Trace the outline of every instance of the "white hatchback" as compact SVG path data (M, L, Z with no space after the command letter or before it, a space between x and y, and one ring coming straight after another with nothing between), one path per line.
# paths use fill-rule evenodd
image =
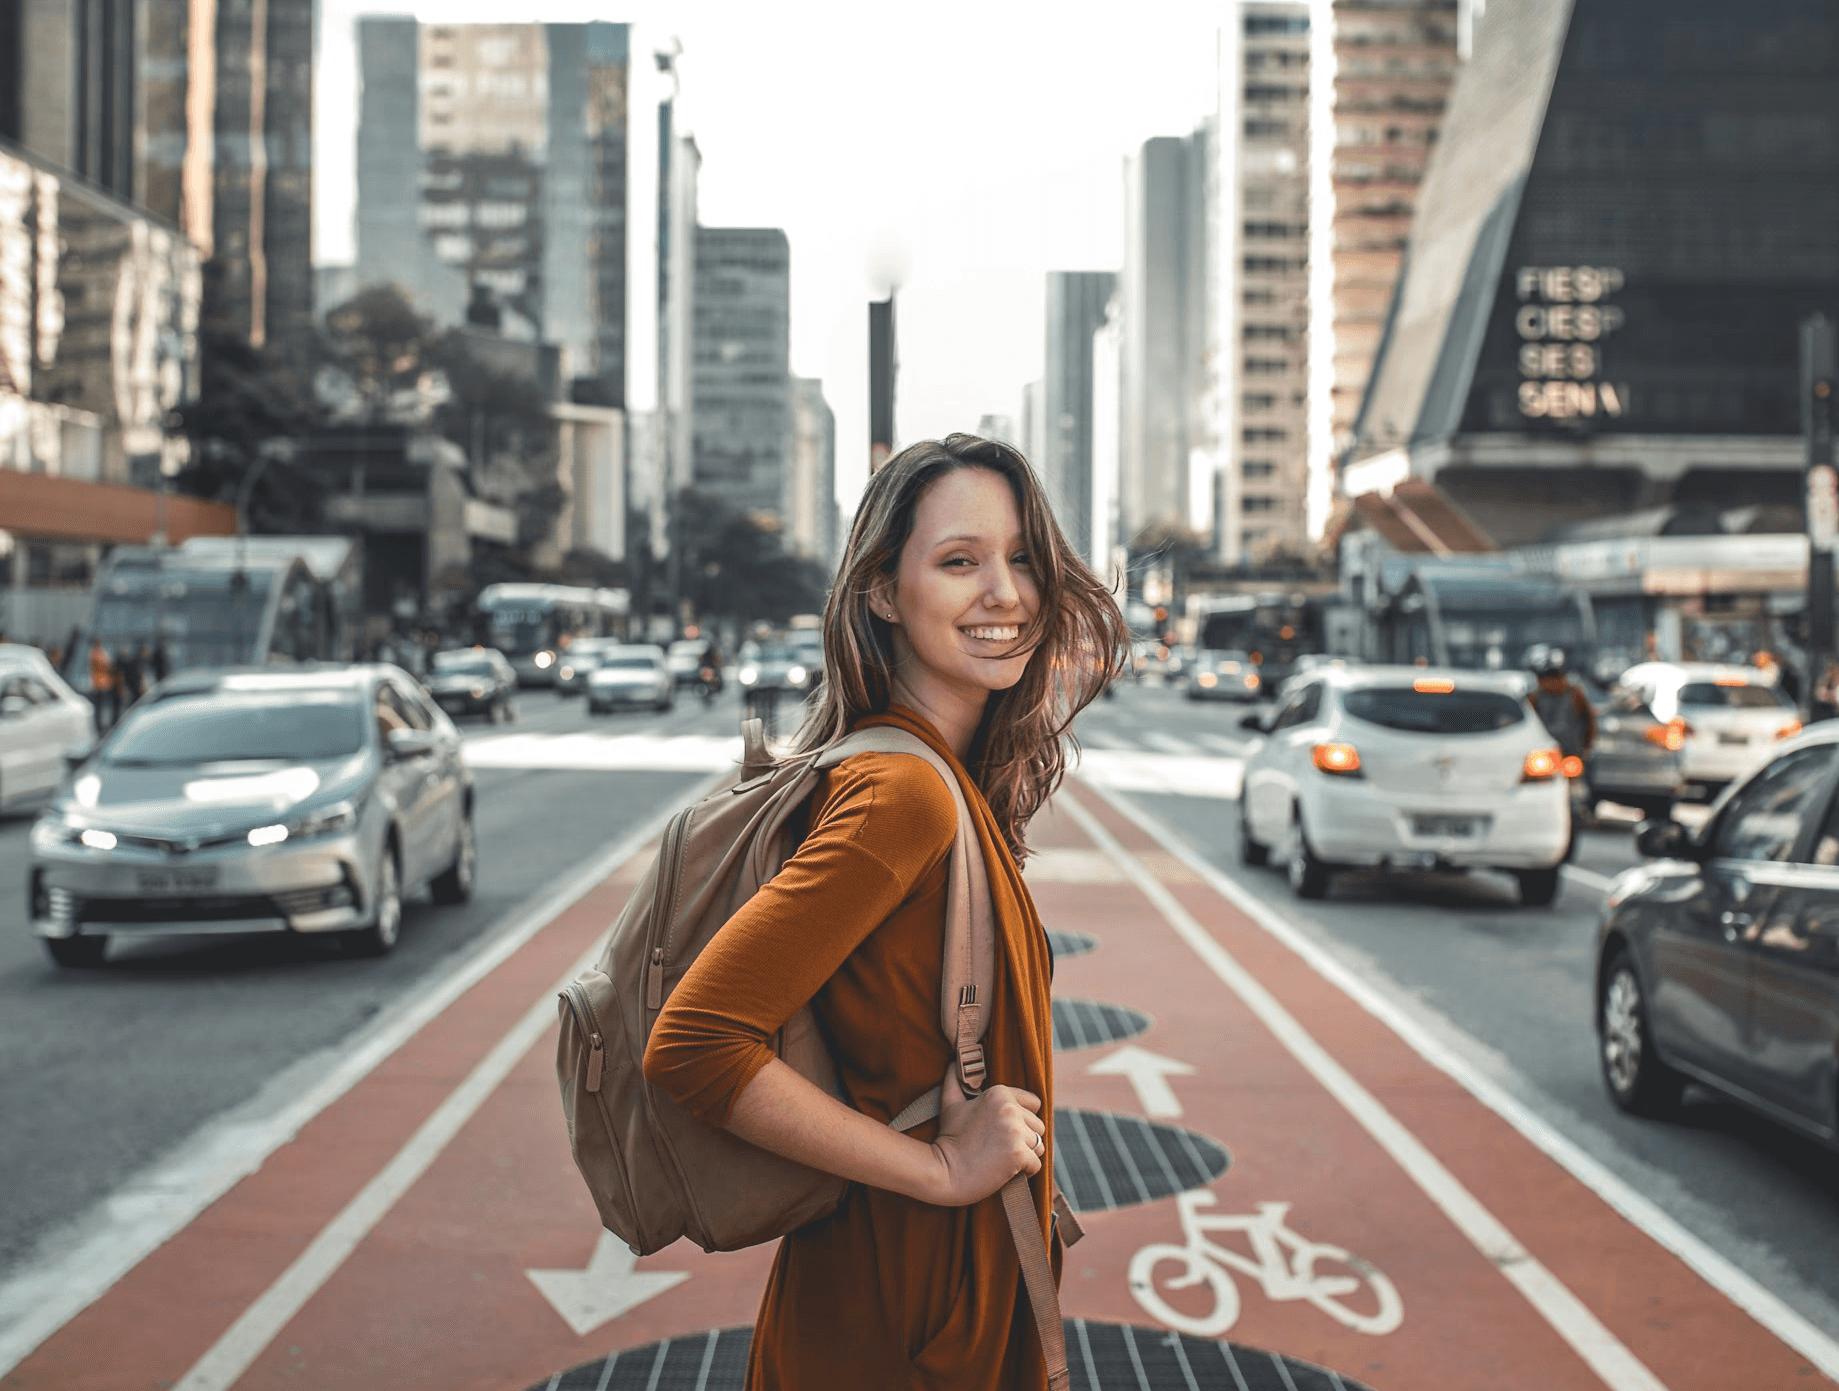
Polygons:
M1263 735L1247 751L1241 805L1241 854L1247 864L1281 863L1299 897L1322 898L1336 870L1344 868L1496 868L1516 876L1524 903L1544 906L1554 898L1573 829L1560 751L1510 675L1400 667L1342 667L1314 671L1292 685L1268 726L1254 715L1242 723Z
M1797 710L1775 682L1772 674L1756 667L1730 664L1645 662L1625 671L1619 684L1638 693L1657 721L1676 730L1681 756L1680 777L1685 783L1698 785L1708 795L1757 768L1771 756L1780 742L1801 732Z
M54 794L66 775L69 759L87 754L95 738L94 712L90 702L67 686L41 651L25 645L0 643L0 809L8 809Z

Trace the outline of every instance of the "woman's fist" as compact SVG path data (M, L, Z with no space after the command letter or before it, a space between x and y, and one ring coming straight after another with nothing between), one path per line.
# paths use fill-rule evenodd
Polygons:
M1036 1174L1044 1163L1046 1143L1041 1098L1024 1090L998 1085L989 1087L974 1098L943 1106L934 1148L942 1170L936 1204L946 1206L967 1206L993 1193L1017 1173Z

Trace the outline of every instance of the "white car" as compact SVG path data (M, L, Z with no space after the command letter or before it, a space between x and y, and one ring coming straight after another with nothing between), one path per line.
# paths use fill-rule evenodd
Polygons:
M599 714L620 707L649 706L656 711L668 711L674 703L674 681L668 669L665 652L659 646L634 644L615 647L600 653L596 667L588 674L586 691L589 714Z
M96 739L93 706L64 682L46 657L35 648L18 644L0 644L0 809L8 809L49 796L58 789L68 770L67 758L86 755Z
M1512 678L1495 674L1400 667L1325 667L1296 680L1268 725L1255 714L1241 723L1263 735L1247 751L1241 802L1241 856L1247 864L1281 863L1299 897L1322 898L1338 868L1502 868L1517 877L1523 903L1543 906L1555 897L1572 830L1568 793L1554 739L1530 709Z
M1708 794L1747 774L1767 760L1780 742L1802 731L1796 708L1776 684L1773 674L1759 668L1732 664L1645 662L1627 670L1620 685L1637 693L1658 722L1678 730L1681 756L1680 777L1684 783L1701 787Z

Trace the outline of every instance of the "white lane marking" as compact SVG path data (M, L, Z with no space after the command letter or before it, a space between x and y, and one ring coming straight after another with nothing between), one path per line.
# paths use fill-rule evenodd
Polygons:
M1578 866L1568 864L1562 866L1563 874L1599 892L1607 892L1613 882L1612 878Z
M1576 1296L1513 1237L1510 1231L1434 1156L1426 1146L1331 1056L1255 977L1218 943L1144 867L1083 807L1070 797L1059 804L1120 866L1179 935L1317 1081L1364 1128L1485 1259L1489 1260L1612 1391L1665 1391L1664 1386Z
M1234 740L1221 735L1210 733L1200 733L1195 736L1203 746L1218 754L1233 757L1241 756L1245 747L1244 741Z
M699 735L620 734L576 731L565 733L531 733L505 734L469 741L464 747L465 762L475 768L543 769L589 771L680 771L699 772L735 769L742 755L740 738Z
M1134 751L1136 747L1134 744L1101 730L1079 730L1078 735L1081 744L1087 747L1115 751Z
M1445 1073L1606 1202L1615 1211L1685 1263L1716 1290L1831 1379L1839 1380L1839 1340L1827 1334L1535 1112L1271 907L1215 867L1164 824L1134 803L1098 790L1111 807L1146 832L1228 900L1406 1042L1422 1058Z
M636 1271L634 1251L610 1231L603 1230L585 1269L528 1269L525 1273L578 1337L583 1337L613 1318L691 1278L691 1271Z
M1242 778L1243 761L1235 759L1093 749L1083 752L1077 771L1089 782L1118 791L1145 792L1231 800L1238 797Z
M1184 757L1199 756L1200 748L1193 742L1164 732L1151 730L1142 733L1141 737L1143 742L1160 751Z
M551 890L508 912L486 931L477 952L456 963L446 975L416 985L411 1002L375 1028L348 1041L344 1055L321 1076L302 1072L324 1066L323 1058L311 1058L277 1077L257 1097L206 1125L167 1157L129 1179L48 1244L57 1251L27 1265L0 1286L0 1377L7 1372L249 1174L486 975L491 973L559 914L644 846L679 808L673 802ZM681 805L700 798L717 785L723 773L691 788Z
M1178 1119L1185 1113L1168 1079L1172 1076L1192 1076L1195 1070L1192 1066L1128 1043L1088 1067L1087 1074L1101 1076L1122 1076L1129 1081L1146 1115L1160 1119Z
M599 957L598 941L558 980L553 990L535 1002L423 1123L395 1155L321 1232L265 1292L250 1305L177 1384L177 1391L227 1391L348 1258L364 1238L420 1178L524 1056L555 1023L554 995Z

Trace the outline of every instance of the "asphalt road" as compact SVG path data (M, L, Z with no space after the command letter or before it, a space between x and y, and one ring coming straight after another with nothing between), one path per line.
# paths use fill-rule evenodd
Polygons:
M1566 876L1559 898L1547 909L1521 908L1511 879L1489 874L1346 875L1339 878L1328 900L1304 905L1292 896L1279 872L1246 868L1236 860L1236 800L1139 792L1127 794L1169 831L1475 1060L1533 1111L1830 1334L1839 1335L1839 1155L1696 1086L1677 1120L1662 1123L1624 1116L1612 1107L1599 1076L1593 1020L1594 948L1603 909L1602 880L1636 861L1628 829L1583 831L1573 864L1586 873ZM1143 686L1094 707L1080 725L1089 740L1151 729L1195 745L1250 738L1237 727L1246 707L1185 701L1177 690Z
M226 1114L301 1087L458 960L482 950L533 900L699 782L703 774L522 767L477 770L481 892L464 910L411 905L399 950L381 961L347 959L328 944L292 939L193 939L119 949L104 970L74 973L55 969L22 924L27 817L0 822L0 1115L0 1166L8 1196L0 1211L0 1282L44 1257L120 1185ZM1080 734L1113 771L1205 764L1206 796L1153 790L1153 774L1123 795L1493 1076L1531 1110L1829 1333L1839 1336L1839 1159L1713 1096L1695 1092L1677 1122L1632 1121L1613 1110L1598 1078L1591 1013L1592 949L1606 878L1634 860L1626 830L1588 830L1558 900L1547 909L1520 908L1510 880L1486 875L1344 876L1326 903L1298 904L1276 874L1236 864L1233 752L1244 744L1240 706L1188 703L1175 689L1129 688L1082 716ZM673 713L590 720L580 704L537 691L523 694L521 733L732 734L739 706L732 693L711 710L687 700Z

